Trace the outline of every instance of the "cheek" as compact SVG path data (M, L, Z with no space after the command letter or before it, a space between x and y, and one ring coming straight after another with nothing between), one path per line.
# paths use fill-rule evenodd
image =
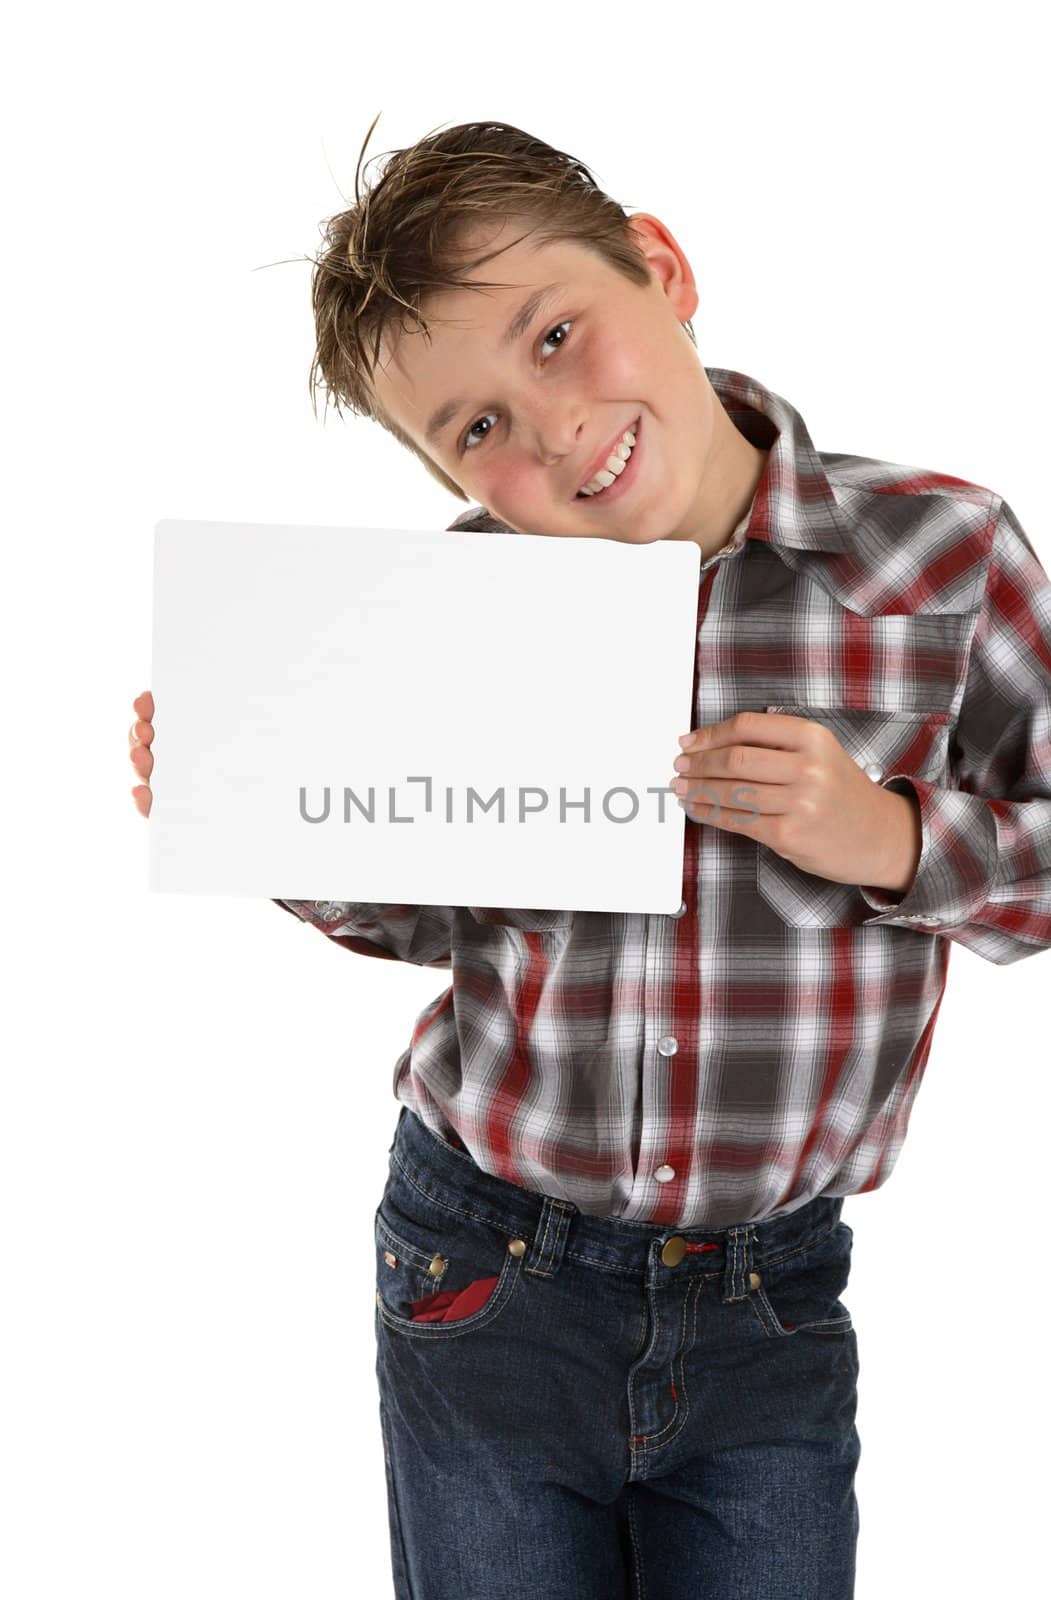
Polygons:
M509 509L535 498L538 467L515 460L505 451L500 461L491 465L487 463L484 470L478 474L477 490L479 498L492 510L501 504Z
M640 354L640 342L626 333L622 335L613 334L592 342L579 371L585 395L597 401L608 400L613 401L636 397L642 384L644 361Z

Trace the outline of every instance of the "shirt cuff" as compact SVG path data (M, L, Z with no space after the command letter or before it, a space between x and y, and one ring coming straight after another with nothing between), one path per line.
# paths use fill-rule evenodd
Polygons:
M882 887L858 885L862 899L880 915L865 919L864 926L899 922L916 928L932 931L940 930L948 920L955 924L954 908L939 906L931 872L931 831L929 821L931 798L937 791L937 786L923 779L898 773L883 780L880 786L895 793L912 794L918 802L921 826L921 851L913 879L904 892L897 895Z
M350 921L356 922L371 914L375 915L388 908L377 905L359 903L320 901L280 900L274 902L300 918L303 922L329 934L339 932Z

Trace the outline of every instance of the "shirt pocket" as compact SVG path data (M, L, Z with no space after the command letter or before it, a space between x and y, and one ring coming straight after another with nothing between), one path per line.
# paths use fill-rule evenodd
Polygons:
M940 786L951 785L950 758L951 714L943 711L894 711L792 704L765 707L767 712L797 716L826 725L849 754L876 784L897 775L914 776ZM766 845L757 844L756 885L758 893L787 925L806 928L860 925L877 914L861 894L858 886L830 881L795 866Z

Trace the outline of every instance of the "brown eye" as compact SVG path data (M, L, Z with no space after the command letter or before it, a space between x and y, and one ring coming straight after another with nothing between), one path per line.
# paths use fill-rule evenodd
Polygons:
M492 430L488 429L483 435L474 435L474 429L478 427L480 422L486 422L495 414L489 413L480 417L468 427L464 437L464 450L473 448L484 441Z
M545 344L550 342L551 334L558 332L563 328L568 329L571 325L570 321L565 321L548 330L547 338L542 342ZM561 349L565 344L568 334L566 334L556 346L555 349Z
M475 420L465 432L461 448L462 454L475 449L487 439L492 430L488 428L485 433L479 435L474 431L480 424L496 414L487 413ZM559 342L553 348L559 351L565 344L568 337L568 330L572 325L572 320L565 320L549 329L546 337L541 343L541 348L551 342L551 335L567 330Z

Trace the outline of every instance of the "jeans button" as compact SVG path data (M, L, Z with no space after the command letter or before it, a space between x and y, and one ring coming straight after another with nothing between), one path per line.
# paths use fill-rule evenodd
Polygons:
M677 1266L686 1255L686 1243L682 1236L676 1235L666 1241L661 1252L661 1259L663 1264L670 1267Z

